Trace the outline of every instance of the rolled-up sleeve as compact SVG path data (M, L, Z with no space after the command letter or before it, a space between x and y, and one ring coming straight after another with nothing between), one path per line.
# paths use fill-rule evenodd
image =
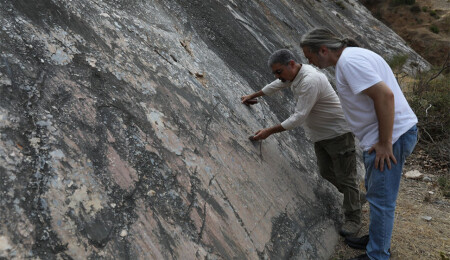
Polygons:
M313 80L306 80L299 86L297 86L297 89L294 89L294 95L296 99L296 104L294 113L287 119L281 123L282 127L287 130L290 130L303 124L314 106L318 98L319 94L319 89L316 85L320 83L318 80Z
M281 80L277 79L264 87L262 90L262 92L266 95L270 95L284 88L289 87L290 87L291 83L289 82L282 82Z

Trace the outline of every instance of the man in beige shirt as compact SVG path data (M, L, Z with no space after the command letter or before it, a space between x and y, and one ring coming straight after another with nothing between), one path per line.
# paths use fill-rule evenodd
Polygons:
M272 94L284 88L290 87L296 102L295 111L291 116L280 124L257 131L251 139L256 140L263 140L273 134L294 128L298 126L303 126L307 134L314 143L315 151L321 176L332 183L344 196L343 206L345 215L345 222L340 231L341 236L355 235L359 230L361 225L361 210L358 181L356 169L356 161L354 137L350 131L344 116L339 99L325 75L309 65L297 63L291 51L283 49L275 52L269 58L268 64L277 79L259 91L252 94L241 97L242 104L251 105L256 97Z

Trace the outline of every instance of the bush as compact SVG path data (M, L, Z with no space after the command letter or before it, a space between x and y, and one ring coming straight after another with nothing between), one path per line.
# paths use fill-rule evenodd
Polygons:
M415 5L411 7L410 10L412 13L417 13L421 12L421 10L419 6L417 5Z
M442 166L450 167L450 163L448 159L450 156L450 115L449 111L450 103L450 93L449 89L450 75L450 68L449 57L441 68L435 68L427 72L423 72L417 73L415 80L412 86L412 91L405 93L409 103L418 118L419 140L417 146L426 151L434 160L442 162Z
M427 12L428 10L429 9L425 6L421 8L423 9L422 10L423 12Z
M400 70L406 62L408 58L408 55L406 54L400 54L393 56L390 60L389 58L388 63L391 68L394 72Z
M431 10L429 13L430 15L434 17L438 15L437 14L435 10Z
M435 25L432 25L429 27L430 31L431 31L436 34L440 33L439 32L439 28Z
M413 81L408 86L405 92L405 96L418 119L418 141L415 151L423 151L436 162L434 171L439 172L445 172L437 179L437 183L444 196L450 198L450 175L448 170L450 167L450 105L450 54L448 54L444 63L441 67L437 67L425 72L418 71Z
M442 191L444 196L446 197L450 197L450 178L449 180L448 176L440 176L437 181Z

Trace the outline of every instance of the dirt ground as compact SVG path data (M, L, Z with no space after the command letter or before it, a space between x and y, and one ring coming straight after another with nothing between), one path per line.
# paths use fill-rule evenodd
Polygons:
M397 202L394 227L391 246L392 260L416 260L433 259L448 260L450 257L450 199L444 196L438 184L438 176L444 176L449 177L449 169L436 166L436 165L429 161L424 151L415 151L407 160L403 173L413 170L418 170L423 174L425 178L418 180L408 179L403 176L400 187L399 195ZM344 243L344 238L341 237L334 254L330 260L335 260L348 259L364 253L364 250L356 250L349 247ZM363 225L358 235L360 236L368 234L369 212L369 206L367 202L363 207ZM431 217L431 220L426 220L425 217Z

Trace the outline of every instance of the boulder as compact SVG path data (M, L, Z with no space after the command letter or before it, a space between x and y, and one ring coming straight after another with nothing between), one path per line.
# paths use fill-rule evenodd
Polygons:
M318 176L313 147L301 128L271 137L262 142L250 142L247 137L259 129L279 123L291 113L293 104L288 90L275 97L260 99L257 105L249 107L240 104L240 97L261 88L274 78L265 64L270 53L280 48L288 48L295 52L300 61L306 61L298 44L302 34L315 26L325 26L358 39L365 45L387 57L406 52L416 66L429 66L394 33L375 19L356 0L342 1L339 6L335 1L251 1L83 0L0 0L0 205L0 257L23 259L259 259L328 259L338 239L337 230L342 222L341 197L335 188ZM326 72L333 82L332 70Z

